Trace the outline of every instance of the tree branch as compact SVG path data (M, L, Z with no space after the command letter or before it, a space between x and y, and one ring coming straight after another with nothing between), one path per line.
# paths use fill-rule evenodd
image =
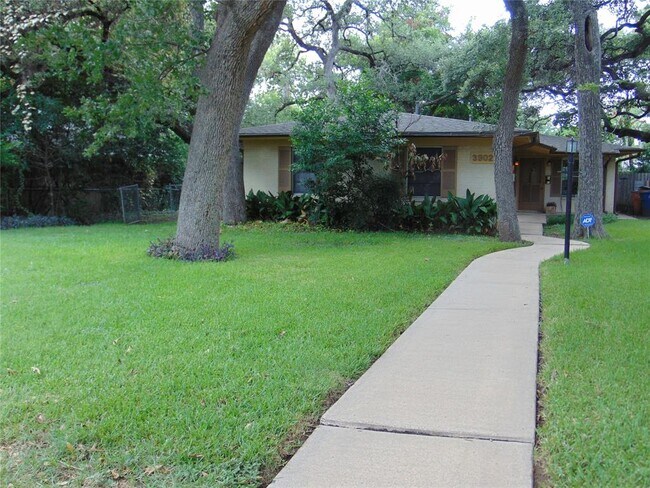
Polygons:
M650 142L650 131L643 130L625 127L618 127L613 125L610 118L603 112L602 117L604 124L604 128L606 131L616 135L619 137L631 137L638 140L645 142Z
M376 61L373 54L358 50L352 48L347 46L341 46L340 49L342 51L357 55L358 56L364 57L368 59L370 68L376 68Z
M601 36L601 43L615 38L622 29L628 28L633 29L641 34L644 25L647 20L650 16L650 9L644 13L636 23L624 23L616 26L604 32Z

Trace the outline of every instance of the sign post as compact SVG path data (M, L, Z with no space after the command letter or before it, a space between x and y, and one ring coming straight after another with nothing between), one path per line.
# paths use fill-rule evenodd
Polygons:
M587 233L587 237L589 240L590 236L590 228L595 225L596 220L593 214L589 213L584 213L586 214L582 214L580 218L580 222L581 226L585 228Z
M570 237L571 215L571 210L573 187L573 171L574 155L577 151L577 140L576 142L573 137L567 141L566 150L568 157L566 185L566 214L565 229L564 252L564 260L565 264L569 264Z

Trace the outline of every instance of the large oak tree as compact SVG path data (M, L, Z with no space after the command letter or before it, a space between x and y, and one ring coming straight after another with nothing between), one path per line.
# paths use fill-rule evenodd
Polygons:
M259 31L279 7L284 5L285 0L251 0L245 1L223 0L218 3L216 31L206 58L206 63L200 76L204 92L199 99L194 123L179 210L178 225L175 244L182 249L191 250L206 247L213 249L219 247L219 233L223 207L225 184L232 158L234 142L240 126L246 102L244 94L248 63L252 45ZM275 31L270 29L265 33L272 37Z
M517 241L521 239L517 215L514 187L512 177L513 149L513 138L521 85L526 58L528 31L528 16L525 3L520 0L503 0L511 16L512 33L509 48L509 55L503 89L503 99L501 112L493 140L493 149L495 157L495 164L494 173L498 213L497 228L500 239L504 241Z
M580 167L578 185L578 195L573 234L577 237L583 234L584 230L579 223L580 215L584 213L592 213L597 220L590 233L596 237L603 237L607 235L602 223L603 207L603 166L600 95L601 57L601 48L597 12L590 0L572 0L571 4L575 29L575 78L577 90L579 138L579 157Z
M240 223L246 220L245 190L243 172L243 162L240 151L238 132L234 134L231 160L224 195L224 205L223 220L227 223ZM257 73L272 42L282 16L285 2L275 2L272 11L256 34L249 53L243 91L242 95L245 107L255 82ZM242 108L241 120L244 112Z

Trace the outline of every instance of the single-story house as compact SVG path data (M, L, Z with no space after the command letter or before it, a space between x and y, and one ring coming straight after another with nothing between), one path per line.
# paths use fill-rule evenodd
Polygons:
M466 189L478 194L495 195L492 143L495 126L477 122L413 114L401 113L398 118L398 130L402 137L415 146L417 153L430 157L441 156L438 170L414 175L413 181L405 181L405 187L416 198L426 196L444 198L448 192L464 196ZM519 210L544 211L546 203L554 202L559 210L563 210L566 193L566 181L562 179L562 169L567 160L566 144L567 138L540 134L536 131L516 129L513 141L513 178ZM239 131L243 155L244 183L247 192L262 190L276 194L281 191L304 192L306 174L291 172L293 157L290 136L295 122L244 128ZM606 212L614 212L617 165L619 160L639 152L639 148L603 143L604 186L603 191L603 205ZM577 189L577 179L579 168L579 153L574 168L574 195ZM400 158L406 157L403 150Z

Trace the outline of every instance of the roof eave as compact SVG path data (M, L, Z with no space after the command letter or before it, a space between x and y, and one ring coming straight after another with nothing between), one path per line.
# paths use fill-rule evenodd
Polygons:
M240 132L239 136L240 138L261 137L289 137L292 135L289 133L278 133L248 134L241 134Z

